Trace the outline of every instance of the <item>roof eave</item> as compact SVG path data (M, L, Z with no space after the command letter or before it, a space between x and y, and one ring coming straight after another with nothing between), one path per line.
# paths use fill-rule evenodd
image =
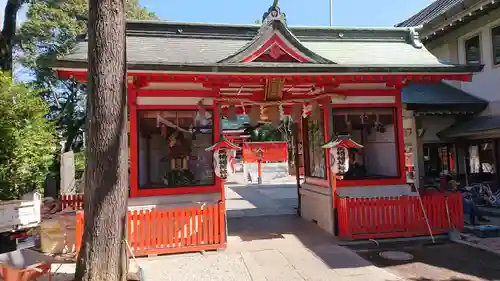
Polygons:
M500 7L500 1L492 0L483 6L479 6L474 10L468 13L464 13L463 15L460 15L447 22L446 20L442 21L442 25L438 22L434 23L435 27L428 30L426 30L425 25L421 33L421 39L423 43L428 43L457 29L465 25L482 16L486 15L495 9ZM426 25L430 24L432 21L431 22Z
M434 115L471 115L476 114L483 111L488 106L487 102L466 103L456 104L458 103L443 104L421 103L407 103L403 102L406 106L408 110L412 110L418 114L423 115L427 114Z
M279 63L257 64L174 64L156 63L128 62L127 67L129 71L159 72L190 72L215 73L291 73L289 74L306 72L313 74L336 73L413 73L418 74L423 73L466 74L478 73L483 69L483 65L457 65L451 66L417 65L363 65L321 64L289 64ZM87 62L83 60L58 60L51 66L57 70L82 70L86 71L88 67Z
M441 139L445 140L448 139L452 139L463 138L481 136L495 134L500 133L500 129L488 129L484 130L481 130L465 132L447 132L443 131L436 134Z

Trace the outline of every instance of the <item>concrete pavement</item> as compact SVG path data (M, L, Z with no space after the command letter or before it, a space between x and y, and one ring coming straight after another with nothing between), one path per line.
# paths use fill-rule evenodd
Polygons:
M336 280L341 281L391 281L402 280L400 277L374 266L347 248L338 246L335 238L325 233L315 225L294 216L273 216L271 217L247 217L228 220L229 232L228 247L225 251L143 258L139 258L139 264L143 268L146 281L198 281L202 280L219 281L318 281ZM59 271L60 275L54 278L53 281L68 281L74 271L74 265L65 265Z
M315 225L294 216L274 216L270 217L247 217L228 220L229 233L228 247L225 251L200 254L190 254L174 256L158 257L151 259L141 259L140 263L145 272L146 280L169 281L217 280L226 281L293 281L297 280L324 281L330 280L349 281L361 280L380 281L393 281L402 279L395 275L374 266L360 257L351 250L337 245L337 240L321 230Z
M251 216L262 216L287 215L296 214L297 200L297 188L296 184L292 183L290 184L278 184L256 185L228 184L226 186L226 205L228 218L233 218Z

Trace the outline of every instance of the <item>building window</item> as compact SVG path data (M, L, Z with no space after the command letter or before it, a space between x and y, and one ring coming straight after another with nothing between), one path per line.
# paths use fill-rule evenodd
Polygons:
M139 134L138 138L139 178L139 187L144 189L155 188L167 188L193 186L205 186L215 184L212 153L204 150L213 144L213 128L211 120L201 121L196 110L188 110L176 111L172 110L162 111L142 111L138 112L138 122Z
M473 37L465 41L465 51L466 63L469 64L477 64L481 63L480 41L480 40L478 35Z
M349 134L353 140L364 146L360 149L351 149L349 153L349 169L344 175L343 180L381 179L384 178L397 178L400 174L400 162L398 148L397 127L395 123L395 110L391 108L369 108L361 109L335 110L333 114L334 132L339 135Z
M469 145L469 160L468 171L472 174L496 174L495 168L495 164L493 146L493 142L489 141L485 141L483 142Z
M492 43L493 57L493 61L494 65L499 65L500 63L500 26L498 26L492 29Z
M305 126L306 147L305 152L306 167L305 171L307 176L312 177L326 179L326 163L325 150L321 147L325 144L324 137L324 122L322 118L316 121L309 117L305 119L303 123ZM319 116L323 116L323 112L321 112Z
M439 178L443 174L456 174L456 155L455 148L453 144L423 144L424 156L424 169L425 177L429 179L435 178Z

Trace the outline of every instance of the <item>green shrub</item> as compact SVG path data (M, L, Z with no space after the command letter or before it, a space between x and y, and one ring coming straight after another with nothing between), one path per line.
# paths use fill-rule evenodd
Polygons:
M27 85L14 83L8 75L0 73L0 200L15 199L26 193L34 190L41 191L55 153L56 147L55 127L46 117L49 111L49 107L39 94Z

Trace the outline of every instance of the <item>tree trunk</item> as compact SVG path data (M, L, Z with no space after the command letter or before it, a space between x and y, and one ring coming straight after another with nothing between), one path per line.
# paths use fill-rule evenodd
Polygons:
M16 30L17 14L22 4L23 0L8 0L5 7L4 14L3 27L0 34L0 70L7 72L12 72L12 67L13 53L12 55L13 40Z
M124 0L89 0L89 69L87 123L88 134L85 185L84 231L82 247L78 258L75 279L79 281L126 281L128 260L125 243L128 190L128 147L126 101L127 87L126 83L125 38L125 19Z

